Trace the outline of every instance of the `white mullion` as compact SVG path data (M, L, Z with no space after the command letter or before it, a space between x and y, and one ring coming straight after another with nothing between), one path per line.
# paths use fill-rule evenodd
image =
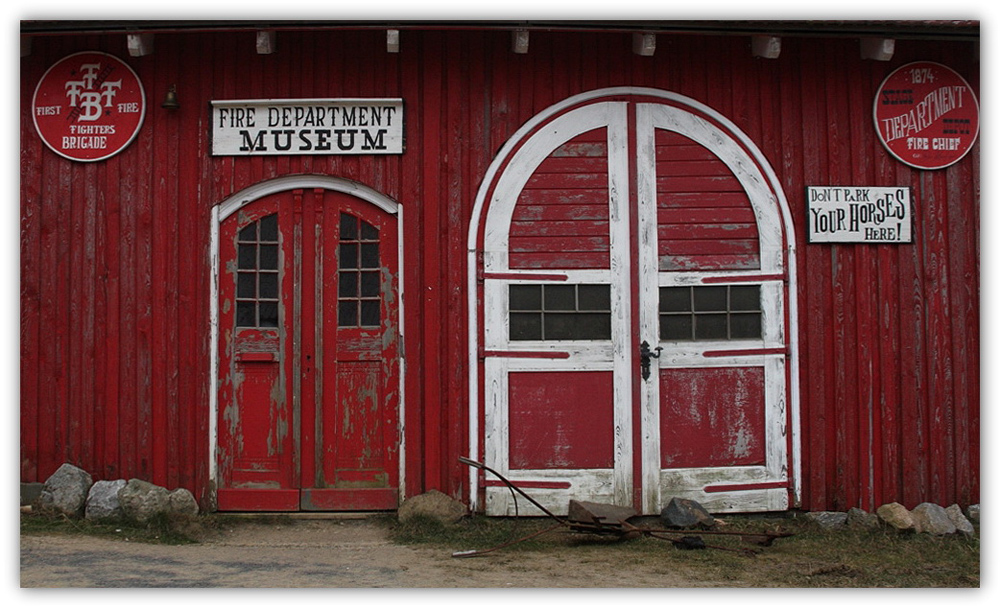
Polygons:
M630 230L630 206L627 103L619 102L612 105L614 110L609 112L607 133L608 145L608 165L612 330L613 359L614 439L614 488L615 504L632 505L633 484L632 457L634 447L632 443L632 346L631 323L631 282L632 270Z
M636 110L637 168L637 201L639 301L639 342L647 341L652 349L657 348L660 343L658 305L659 300L657 210L655 132L653 117L647 104L638 104ZM642 480L642 510L646 513L658 513L660 508L660 387L658 362L652 368L649 380L641 380L640 398L642 450L641 459L642 469L639 473Z

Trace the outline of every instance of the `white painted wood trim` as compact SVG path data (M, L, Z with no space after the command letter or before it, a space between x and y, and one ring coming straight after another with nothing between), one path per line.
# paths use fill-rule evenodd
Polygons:
M400 500L405 499L405 348L404 309L405 305L403 277L404 259L404 229L402 207L399 203L369 187L354 181L331 176L303 174L285 176L256 183L232 195L213 207L211 212L209 264L211 268L209 312L210 338L209 417L208 423L209 445L209 479L213 495L219 483L217 464L218 434L219 314L220 237L221 223L244 206L269 195L296 189L322 189L340 192L362 199L397 217L396 225L398 249L398 301L400 353L399 358L399 417L399 448Z
M657 186L654 118L648 104L636 104L636 127L637 147L636 162L638 214L637 220L639 291L638 295L639 321L639 342L647 342L652 350L659 346L658 281L652 279L658 276ZM641 416L640 429L642 439L641 452L642 508L645 513L657 513L660 509L660 384L657 370L652 368L649 379L641 379L640 406Z

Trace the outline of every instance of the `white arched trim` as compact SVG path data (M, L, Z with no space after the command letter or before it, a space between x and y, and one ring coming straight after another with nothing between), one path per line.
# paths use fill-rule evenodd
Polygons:
M793 492L795 505L801 502L801 452L798 342L797 277L795 258L795 230L789 205L777 176L762 152L747 135L728 119L713 109L689 97L663 90L641 87L613 87L585 92L568 98L547 108L522 125L504 145L488 168L476 196L467 237L467 280L469 331L468 363L469 367L469 448L471 457L476 458L480 451L478 418L479 392L479 339L478 242L488 198L491 205L498 189L498 177L514 165L520 148L529 142L533 133L555 117L577 106L621 96L639 96L661 99L709 119L716 124L718 132L737 143L756 165L773 196L766 197L776 206L785 237L784 245L787 262L789 331L788 342L791 369L789 387ZM477 510L479 486L477 469L469 468L470 506ZM761 210L754 206L759 218Z
M312 174L297 174L278 177L253 184L228 197L212 208L210 232L210 253L211 279L209 308L210 314L209 444L209 480L214 489L218 483L217 455L218 441L218 372L219 320L220 232L223 221L246 205L270 195L297 189L321 189L339 192L364 200L397 217L398 253L399 316L400 338L405 335L404 294L404 278L402 270L405 266L403 239L403 210L402 205L385 195L361 183L340 177ZM404 431L405 411L405 357L401 354L400 360L399 389L400 398L399 411L399 479L401 499L405 497L405 435Z

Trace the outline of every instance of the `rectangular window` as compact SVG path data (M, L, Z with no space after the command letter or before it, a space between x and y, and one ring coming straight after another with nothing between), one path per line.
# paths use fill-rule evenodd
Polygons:
M378 327L381 322L381 270L379 232L377 228L353 215L342 212L340 219L340 237L338 253L338 327Z
M236 326L243 327L276 328L279 322L278 288L279 282L279 256L277 214L272 214L244 227L239 231L237 242L236 311Z
M611 340L611 302L609 285L589 284L570 285L564 284L509 285L510 326L509 339L513 341L523 340Z
M660 339L670 341L695 341L760 339L762 335L762 316L759 285L714 285L710 286L660 287Z

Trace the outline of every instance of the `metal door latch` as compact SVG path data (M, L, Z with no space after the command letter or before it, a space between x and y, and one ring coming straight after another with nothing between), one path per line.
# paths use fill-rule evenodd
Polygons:
M641 371L643 380L648 380L650 375L650 362L651 358L660 358L660 353L663 349L662 347L658 347L651 351L648 341L644 340L640 346L640 355Z

